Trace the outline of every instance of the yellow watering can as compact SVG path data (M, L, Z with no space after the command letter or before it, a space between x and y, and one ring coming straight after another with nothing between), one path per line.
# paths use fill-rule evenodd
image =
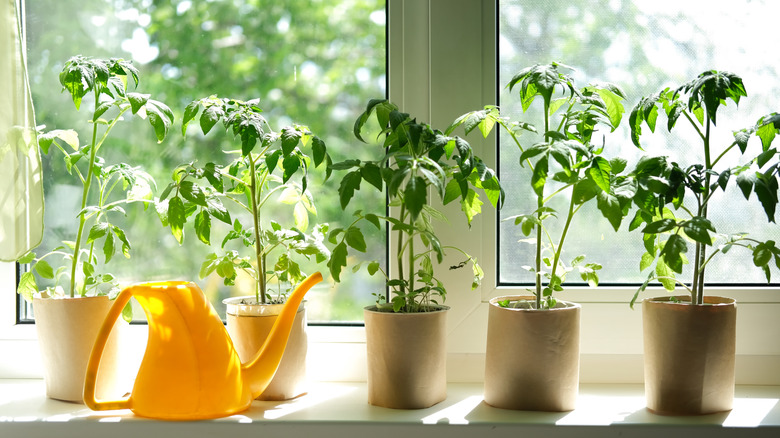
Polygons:
M88 363L84 391L84 403L93 410L131 409L138 416L169 420L196 420L227 416L247 409L253 400L263 392L275 374L286 346L293 321L304 296L311 287L322 280L321 273L315 273L302 282L289 297L266 341L254 358L246 364L242 364L221 319L196 284L188 282L169 282L147 283L128 287L120 293L111 308L99 332ZM95 386L98 367L106 342L114 323L131 297L135 297L142 307L147 317L149 328L147 347L130 396L126 399L113 401L100 401L95 398Z

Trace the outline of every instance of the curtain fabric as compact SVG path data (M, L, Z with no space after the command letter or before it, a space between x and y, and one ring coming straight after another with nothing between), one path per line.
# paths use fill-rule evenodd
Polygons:
M15 261L40 243L43 235L43 213L44 209L41 160L37 140L32 100L27 77L25 53L21 29L21 11L17 0L0 0L0 261Z

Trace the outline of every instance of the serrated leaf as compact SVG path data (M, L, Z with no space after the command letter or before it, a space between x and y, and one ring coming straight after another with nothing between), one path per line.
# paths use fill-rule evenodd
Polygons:
M340 275L342 268L347 266L347 260L348 250L346 245L343 241L333 248L330 259L327 264L329 268L331 275L336 282L340 282Z
M199 240L208 245L210 245L211 218L209 214L206 210L201 210L195 217L194 225L196 234Z
M52 267L47 261L43 260L39 260L33 267L34 271L43 278L50 279L54 279L54 272Z
M677 226L675 219L660 219L662 220L655 221L647 225L642 231L643 233L648 234L656 234L672 230Z
M38 292L38 289L33 273L28 271L28 272L23 273L19 279L19 283L17 289L17 293L21 295L26 301L31 302L34 294Z
M186 221L186 209L180 197L172 197L168 203L167 217L170 228L173 235L180 244L182 243L184 235L183 234L183 228Z
M114 241L114 235L109 232L106 236L103 247L103 252L105 259L105 264L109 263L113 256L115 252Z
M416 220L423 208L423 206L427 204L427 189L424 177L416 176L409 179L404 190L404 195L403 199L405 207L410 213L412 220Z
M612 167L609 162L605 158L596 156L593 160L591 166L588 170L589 175L599 188L608 193L610 192L610 182Z
M354 195L355 191L360 189L360 184L363 179L359 170L355 170L346 174L343 178L338 189L341 208L345 209Z
M346 230L345 239L347 244L358 251L362 252L366 252L367 246L362 232L357 227L351 227Z
M708 245L712 245L712 238L709 233L709 231L715 232L716 230L709 220L703 217L697 216L683 224L683 229L687 236L698 242Z

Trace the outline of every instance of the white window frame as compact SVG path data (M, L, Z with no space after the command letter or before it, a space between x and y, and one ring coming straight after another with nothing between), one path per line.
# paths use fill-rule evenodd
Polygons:
M443 129L458 115L497 102L496 41L496 0L388 0L388 58L389 96L403 111ZM524 293L524 288L498 286L496 266L496 213L486 205L470 229L460 219L459 206L445 207L453 221L438 231L442 241L459 246L477 258L485 270L485 278L479 290L470 292L470 273L465 270L448 272L444 277L448 292L447 303L451 308L448 318L448 380L454 382L479 382L483 380L488 300L494 296ZM577 302L583 305L581 339L581 383L637 383L642 381L641 309L631 310L627 304L636 289L630 287L569 287L558 298ZM709 294L730 296L738 301L737 384L780 385L780 343L776 342L780 329L780 290L768 287L718 287L709 289ZM319 381L365 381L365 335L362 327L313 327L309 328L310 340L310 378ZM0 289L4 291L0 304L0 378L40 377L41 373L34 325L15 325L14 289L15 269L14 264L0 264ZM487 163L495 167L496 138L481 140L477 134L467 138ZM129 328L136 347L133 358L141 359L146 329L135 324ZM643 297L667 294L663 290L651 288ZM366 306L371 302L370 291L365 291ZM459 260L454 255L452 260L445 260L444 267Z

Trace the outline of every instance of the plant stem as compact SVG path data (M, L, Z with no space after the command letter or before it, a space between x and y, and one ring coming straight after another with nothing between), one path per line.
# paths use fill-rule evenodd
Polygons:
M396 259L398 267L398 279L403 281L404 277L403 256L403 230L399 227L397 240ZM399 216L400 222L403 222L405 215L405 206L402 202ZM400 284L400 290L401 294L405 294L405 288L403 284ZM387 302L390 302L389 295Z
M561 234L555 253L554 258L551 275L551 278L554 278L562 250L564 242L574 215L579 208L578 206L575 211L575 200L572 195L571 199L568 213L566 222Z
M81 206L79 224L77 235L74 247L71 270L70 287L70 296L72 299L75 295L76 272L80 256L81 242L86 221L86 217L83 211L86 206L91 185L93 173L93 168L96 157L96 150L97 124L93 119L93 129L91 142L90 157L88 164L87 176L83 185ZM94 107L96 112L99 105L100 89L97 83L94 90L95 98Z
M415 236L413 230L410 234L408 253L408 262L409 278L408 282L409 286L409 295L408 303L410 310L413 310L415 302L414 301L414 275L415 277L414 268L414 240ZM411 214L409 216L409 224L414 230L414 220Z
M704 278L705 268L704 263L706 260L706 244L700 244L701 248L701 252L700 256L696 261L696 265L699 266L699 274L698 286L699 288L696 295L696 304L703 304L703 298ZM710 150L710 136L711 122L709 118L707 118L705 138L704 141L705 165L707 170L711 170L713 166L711 161ZM708 203L710 195L710 190L711 174L708 172L705 177L705 183L703 197L704 201L702 207L702 215L706 220L708 213Z
M249 161L250 171L250 194L252 205L252 212L255 237L255 254L257 266L256 300L262 304L266 304L265 254L263 252L259 226L260 220L259 216L260 214L257 204L257 185L256 168L254 160L251 153L245 157Z

